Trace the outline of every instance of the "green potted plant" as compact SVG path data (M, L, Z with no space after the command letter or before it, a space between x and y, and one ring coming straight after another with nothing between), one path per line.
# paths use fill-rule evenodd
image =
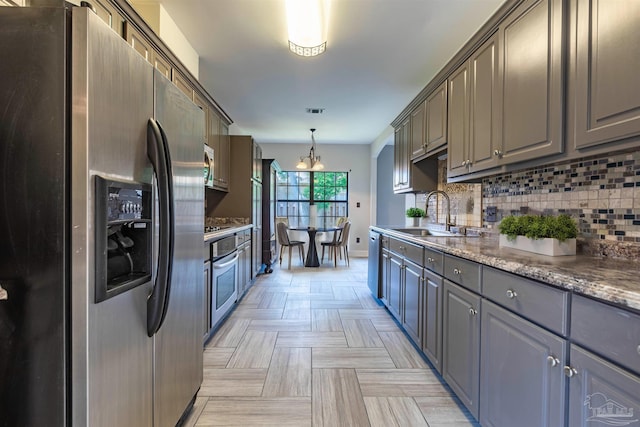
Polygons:
M561 214L556 216L550 215L537 215L507 216L501 222L498 228L500 232L500 246L528 251L545 255L557 256L562 255L576 255L576 240L578 229L574 220L569 215Z
M406 211L406 216L413 219L413 226L419 226L420 217L421 218L425 216L425 212L423 209L415 207L411 207L413 208L408 208Z

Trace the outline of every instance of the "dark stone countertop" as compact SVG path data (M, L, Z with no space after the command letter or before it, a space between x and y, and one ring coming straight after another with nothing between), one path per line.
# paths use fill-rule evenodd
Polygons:
M434 236L416 237L393 231L392 228L408 228L404 226L372 226L371 229L453 255L503 270L561 288L638 311L640 311L640 261L596 257L584 255L550 257L512 249L500 248L496 234L480 237L438 237Z

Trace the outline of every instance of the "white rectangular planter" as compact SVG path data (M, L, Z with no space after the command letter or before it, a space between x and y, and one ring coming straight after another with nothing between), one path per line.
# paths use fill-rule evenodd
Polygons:
M575 255L576 251L576 238L568 239L562 242L556 239L547 238L541 239L532 239L522 236L517 236L515 240L508 240L507 236L501 234L499 237L499 243L500 247L505 247L551 256Z

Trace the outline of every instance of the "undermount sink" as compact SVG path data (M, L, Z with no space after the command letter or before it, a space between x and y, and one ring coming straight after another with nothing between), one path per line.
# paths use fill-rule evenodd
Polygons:
M419 237L427 237L431 236L436 237L471 237L461 233L454 233L450 231L440 230L432 230L424 228L394 228L391 230L398 232L408 234Z

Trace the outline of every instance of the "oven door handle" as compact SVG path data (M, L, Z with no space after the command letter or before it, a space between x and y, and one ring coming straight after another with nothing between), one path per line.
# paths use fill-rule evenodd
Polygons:
M148 122L147 133L147 154L152 164L157 178L159 211L158 215L159 227L159 249L156 279L153 289L147 300L147 332L149 337L153 336L160 328L165 318L170 296L174 248L174 235L175 227L174 214L172 169L170 155L165 133L159 123L151 117Z
M239 257L239 255L237 251L236 251L234 256L233 259L223 263L214 263L213 262L212 267L216 269L223 269L231 265L237 261Z

